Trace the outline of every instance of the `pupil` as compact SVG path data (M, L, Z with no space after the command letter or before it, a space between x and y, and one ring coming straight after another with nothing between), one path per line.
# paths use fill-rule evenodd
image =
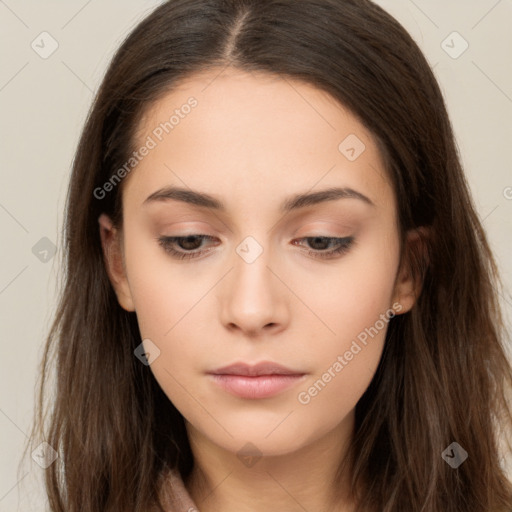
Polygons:
M185 249L195 249L197 245L198 238L199 237L195 236L190 235L192 236L188 236L182 240L182 247ZM192 247L189 245L190 243Z
M321 246L323 245L323 247L316 247L318 249L324 249L326 248L325 245L328 244L328 240L324 237L316 237L314 238L313 239L313 245L314 245L318 242L319 242Z

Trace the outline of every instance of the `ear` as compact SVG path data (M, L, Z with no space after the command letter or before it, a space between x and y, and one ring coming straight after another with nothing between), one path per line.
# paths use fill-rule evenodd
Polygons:
M112 221L107 215L103 213L98 218L99 227L105 265L108 275L118 299L118 301L122 308L130 312L135 311L134 305L126 274L120 232L113 225Z
M396 277L393 298L393 304L397 303L402 307L396 309L397 314L402 314L410 311L416 302L422 290L424 274L428 264L428 245L427 240L430 235L430 231L425 227L421 227L407 232L402 260Z

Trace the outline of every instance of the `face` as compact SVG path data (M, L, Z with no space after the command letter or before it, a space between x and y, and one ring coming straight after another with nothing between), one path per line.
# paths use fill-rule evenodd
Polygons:
M150 368L163 390L184 417L189 430L234 453L249 442L265 455L289 454L352 422L355 405L370 383L382 353L387 325L393 316L410 310L412 282L399 269L399 240L395 197L373 137L355 117L326 94L302 82L230 70L193 76L151 107L140 123L136 146L149 148L123 183L123 233L115 231L106 216L99 218L109 273L122 308L136 313L145 349L149 352ZM243 366L229 370L221 368L234 364ZM259 376L243 374L256 369ZM253 367L266 361L272 366Z

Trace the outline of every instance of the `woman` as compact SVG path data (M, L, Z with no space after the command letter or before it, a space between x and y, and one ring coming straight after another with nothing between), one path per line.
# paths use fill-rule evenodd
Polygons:
M43 423L45 386L41 390L36 433L61 455L46 471L46 485L52 511L218 510L413 511L507 511L512 509L512 487L500 462L502 441L508 440L511 416L506 400L512 375L503 347L504 334L498 305L496 268L464 178L442 94L425 58L405 30L383 10L367 0L172 0L160 6L134 29L116 54L104 78L81 137L71 177L66 214L66 280L43 362L43 385L56 354L56 391L47 427Z

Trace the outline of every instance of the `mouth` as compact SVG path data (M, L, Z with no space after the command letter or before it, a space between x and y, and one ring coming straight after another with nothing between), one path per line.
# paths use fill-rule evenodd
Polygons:
M285 367L276 363L268 362L262 362L255 365L251 365L244 363L237 363L208 372L208 374L216 385L225 391L236 396L247 399L259 399L271 397L276 395L304 380L306 373Z

